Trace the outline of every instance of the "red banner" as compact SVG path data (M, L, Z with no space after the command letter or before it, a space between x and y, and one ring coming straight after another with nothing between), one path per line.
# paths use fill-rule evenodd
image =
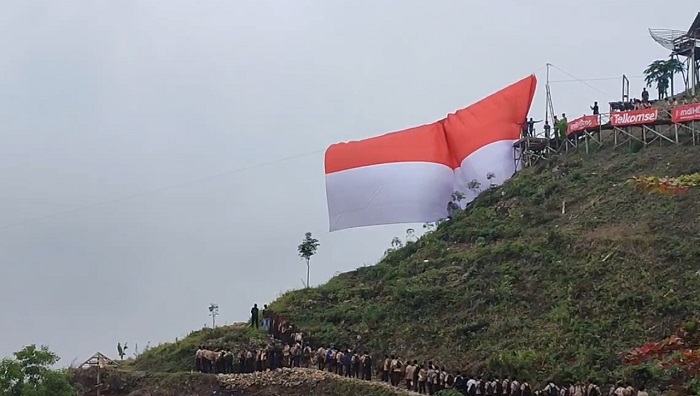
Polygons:
M570 134L581 131L587 129L595 128L600 126L599 117L598 115L589 115L585 116L575 119L568 123L568 128L567 133Z
M658 118L658 110L654 108L650 109L645 109L620 112L614 112L610 113L610 117L611 125L616 127L625 126L641 125L655 123Z
M672 117L672 122L677 123L687 122L691 121L700 120L700 103L694 103L696 104L685 105L674 107Z

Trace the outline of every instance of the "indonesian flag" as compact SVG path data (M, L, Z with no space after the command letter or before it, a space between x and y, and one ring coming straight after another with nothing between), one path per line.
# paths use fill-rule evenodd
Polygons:
M401 223L432 222L446 217L453 192L459 191L466 195L466 202L472 201L477 193L467 186L475 180L484 188L490 185L500 185L517 171L519 166L514 159L513 145L519 138L533 99L536 86L536 77L532 75L476 103L434 123L363 140L331 145L325 155L326 190L329 214L330 231L366 226Z

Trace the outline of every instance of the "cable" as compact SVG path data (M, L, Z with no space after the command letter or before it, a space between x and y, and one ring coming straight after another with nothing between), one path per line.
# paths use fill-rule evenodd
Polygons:
M578 78L563 70L555 65L552 64L551 66L570 77L575 80L604 95L609 96L610 96L608 93L604 92L597 88Z
M546 67L546 63L545 65L543 65L531 73L531 75L535 75L543 69L547 68Z
M295 159L322 152L325 150L314 151L283 158L246 167L239 168L221 173L179 183L174 184L159 188L145 191L95 203L81 206L76 208L44 216L29 219L4 225L0 225L0 231L27 224L34 223L48 219L61 216L88 209L126 200L142 196L156 193L183 186L197 183L253 169ZM620 77L610 78L602 78L580 79L552 64L550 65L573 79L571 80L565 80L549 81L550 83L579 82L605 95L610 95L586 83L586 81L598 81L618 79ZM531 74L535 74L547 66L543 65ZM644 76L628 76L628 78L638 78Z
M279 163L323 152L323 149L283 158L227 171L220 173L204 177L149 190L95 203L82 206L68 210L44 216L29 219L7 224L0 226L0 231L2 231L22 225L39 222L48 219L58 217L80 211L142 196L152 194L187 185L194 184L229 175L249 170Z
M619 77L595 78L580 79L558 80L551 80L548 82L553 83L561 83L574 82L595 81L604 81L617 80L621 80L621 76ZM629 79L635 78L643 78L646 76L640 75L638 76L625 76Z

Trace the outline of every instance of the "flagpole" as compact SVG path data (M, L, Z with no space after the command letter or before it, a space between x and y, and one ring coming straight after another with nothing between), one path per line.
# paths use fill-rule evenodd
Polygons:
M544 119L547 123L549 119L549 91L550 93L549 86L549 79L550 63L546 63L546 95L545 102L546 100L545 107L545 117Z

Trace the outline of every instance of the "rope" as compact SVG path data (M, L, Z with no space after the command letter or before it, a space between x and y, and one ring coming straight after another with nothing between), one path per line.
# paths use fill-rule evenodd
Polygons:
M157 193L183 186L191 185L234 174L295 159L297 159L322 152L325 150L318 150L295 155L253 165L239 168L208 176L178 183L150 190L140 192L115 198L81 206L72 209L44 216L32 218L13 223L6 224L0 226L0 232L9 229L20 226L70 214L81 211L143 196Z

